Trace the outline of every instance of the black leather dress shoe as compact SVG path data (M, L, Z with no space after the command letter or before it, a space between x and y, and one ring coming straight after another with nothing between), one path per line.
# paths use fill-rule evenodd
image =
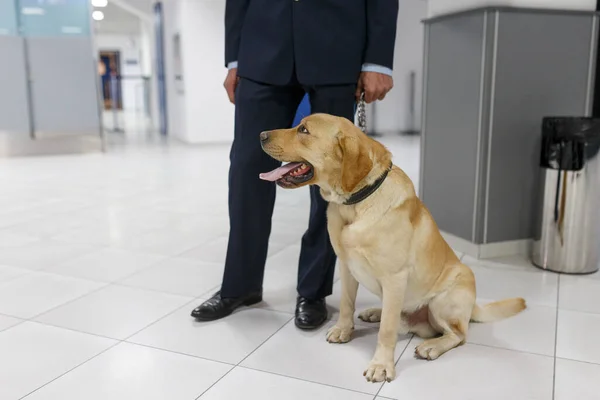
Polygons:
M242 306L249 306L258 303L262 301L262 293L259 292L250 294L244 297L232 298L222 298L219 290L212 298L211 298L203 303L192 311L191 316L200 321L211 321L223 318L233 313L238 308Z
M328 314L325 299L321 299L313 300L298 296L295 314L295 323L298 328L305 330L318 329L327 319Z

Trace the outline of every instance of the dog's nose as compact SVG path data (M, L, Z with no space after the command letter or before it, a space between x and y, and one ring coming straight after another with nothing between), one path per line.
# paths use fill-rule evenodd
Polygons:
M269 137L269 133L268 131L264 131L260 133L260 141L264 143L264 142L268 141Z

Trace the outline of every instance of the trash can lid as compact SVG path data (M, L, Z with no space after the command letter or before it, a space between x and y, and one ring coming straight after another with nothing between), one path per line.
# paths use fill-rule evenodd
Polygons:
M600 118L586 117L544 117L542 125L542 148L540 165L545 168L576 171L581 170L584 166L586 161L595 156L600 149Z
M542 132L543 136L551 136L554 140L577 141L588 141L596 138L600 139L600 118L588 117L545 117L543 120L543 125Z

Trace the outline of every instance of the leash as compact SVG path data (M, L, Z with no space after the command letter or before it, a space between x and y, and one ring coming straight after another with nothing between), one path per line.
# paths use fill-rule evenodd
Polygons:
M356 104L356 108L355 112L357 117L357 125L362 132L366 134L367 133L366 110L365 94L366 93L362 92L360 97Z
M360 203L374 193L383 183L387 177L388 173L392 170L394 164L390 163L390 165L377 180L370 185L363 188L357 192L354 193L342 204L347 205L354 205ZM363 92L356 104L355 115L356 113L356 123L359 129L364 133L368 135L367 131L366 114L366 103L364 98L365 96L364 92Z
M367 132L366 109L365 94L366 93L362 92L360 97L355 106L355 113L357 121L357 125L361 131L371 137L381 136L375 132ZM372 110L373 116L375 111L375 106Z

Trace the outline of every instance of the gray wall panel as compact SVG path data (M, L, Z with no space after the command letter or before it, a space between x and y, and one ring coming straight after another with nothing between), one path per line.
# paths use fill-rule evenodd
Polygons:
M99 134L100 126L97 89L97 71L94 63L92 43L90 37L29 37L28 42L28 51L32 82L32 96L34 123L36 130L36 136L80 134Z
M13 136L30 137L30 128L28 106L27 81L25 63L23 38L14 36L0 36L0 51L2 55L2 60L0 63L0 76L2 76L2 87L0 91L0 131L7 132Z
M428 51L427 70L425 131L422 145L425 146L422 177L422 195L425 203L432 213L441 229L468 240L472 240L478 118L480 95L480 81L484 17L480 14L460 16L452 20L436 22L430 26Z
M541 127L542 116L551 115L584 115L588 73L592 17L584 15L571 15L501 12L499 19L497 62L491 142L490 184L487 212L486 243L530 238L532 234L533 212L536 203Z

